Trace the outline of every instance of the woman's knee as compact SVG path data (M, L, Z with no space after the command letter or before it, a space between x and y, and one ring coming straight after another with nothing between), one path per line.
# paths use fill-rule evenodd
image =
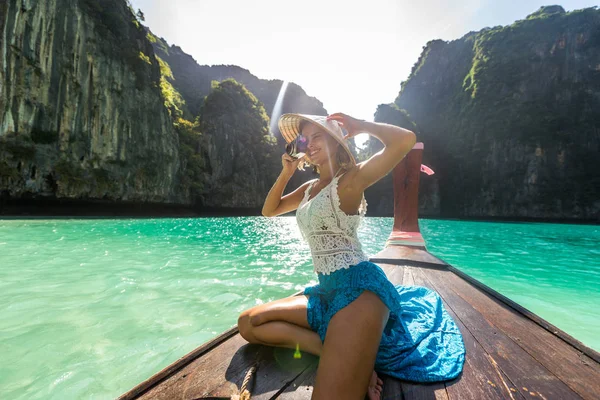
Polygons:
M238 318L238 329L241 336L246 340L251 343L256 342L256 339L252 332L252 327L249 314L244 311Z
M249 320L250 324L254 327L259 326L266 322L263 313L257 312L250 313Z
M251 343L259 343L253 333L253 328L260 325L262 323L260 315L262 315L254 309L253 308L243 311L238 318L238 329L242 337Z

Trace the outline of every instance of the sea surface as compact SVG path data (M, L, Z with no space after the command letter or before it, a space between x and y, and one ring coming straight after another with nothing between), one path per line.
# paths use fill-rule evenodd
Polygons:
M0 219L0 399L105 399L114 398L236 323L238 314L244 309L289 295L316 281L307 245L303 242L294 217L231 217L225 218L167 219ZM471 222L427 219L419 221L429 251L512 299L596 350L600 350L600 227L591 225ZM373 255L382 249L392 227L392 218L365 218L358 234L368 255Z

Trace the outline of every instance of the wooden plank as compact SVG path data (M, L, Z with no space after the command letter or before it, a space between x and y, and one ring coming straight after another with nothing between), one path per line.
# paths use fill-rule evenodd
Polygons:
M256 373L252 390L252 399L263 400L274 398L293 382L301 376L306 369L316 364L317 358L304 352L300 360L293 358L294 351L289 349L267 346L251 345L260 348L261 352L260 361ZM230 378L237 378L237 388L240 388L246 374L247 368L242 373L232 374ZM228 392L216 391L211 394L221 396Z
M164 400L176 398L183 399L216 396L230 396L236 393L244 377L247 370L253 364L257 351L245 345L246 341L238 334L231 338L201 357L196 359L172 376L153 387L139 398L144 399Z
M444 383L421 384L406 382L402 382L402 394L404 399L419 400L449 400L449 396L446 387Z
M504 372L497 368L497 370L499 370L501 374L504 386L512 393L515 399L520 399L524 397L517 391L516 387L504 373Z
M213 349L238 334L237 326L226 331L222 334L193 350L187 354L130 390L119 397L118 400L128 400L137 398L154 387L160 384L197 359L208 353ZM302 294L301 290L291 296L296 296ZM241 343L245 345L245 341Z
M383 381L383 389L381 399L384 400L401 400L405 398L402 392L402 382L392 377L384 375L379 376Z
M413 286L415 283L415 279L414 279L411 267L404 267L404 281L403 285L406 286Z
M379 263L381 264L377 264L382 268L386 275L389 280L395 285L402 285L403 283L404 267L395 265Z
M586 346L579 341L527 309L498 292L480 282L461 271L449 265L448 269L456 275L479 289L483 292L499 300L534 322L555 336L560 338L569 345L575 348L600 365L600 353Z
M523 397L511 392L497 368L490 361L491 357L457 315L453 308L453 304L449 304L444 297L440 295L442 299L444 306L459 328L462 334L466 350L466 354L465 363L461 375L452 381L445 382L445 388L450 399L515 399ZM422 286L435 290L432 285L426 277L427 270L421 270L417 268L411 268L411 272L414 280L415 285Z
M540 327L536 322L516 313L500 300L491 298L480 288L476 288L451 272L431 271L426 274L430 276L438 275L447 281L449 286L455 289L457 294L476 309L491 323L500 329L555 375L584 398L598 398L600 393L600 364L584 354L576 350L569 344L547 330Z
M445 268L449 265L425 250L404 246L389 246L370 258L370 261L378 264L382 263L400 265L407 265L423 267L434 267Z
M121 395L117 400L128 400L136 398L148 390L155 385L166 379L180 369L191 362L191 361L208 352L215 347L224 342L238 333L237 327L234 327L195 349L171 364L151 377L137 385L129 391Z
M449 400L443 383L439 383L426 385L413 384L401 381L392 377L381 374L380 377L383 381L383 385L382 400L397 400L401 399L414 400L424 400L428 399L439 400ZM279 395L276 399L295 400L309 400L312 394L316 375L316 368L312 369L308 369ZM261 399L263 397L256 397Z
M237 393L248 370L255 362L259 361L258 367L255 377L254 395L262 395L270 398L291 382L304 371L313 359L308 354L303 356L303 361L290 363L289 359L293 359L293 351L288 349L248 344L240 335L236 335L199 359L195 360L177 373L145 393L141 398L146 399L193 399L207 397L227 397Z
M310 400L313 392L314 383L316 378L317 365L306 369L302 374L283 390L284 391L275 398L285 400ZM255 399L253 395L252 399ZM255 398L260 399L260 397Z
M420 271L421 273L446 302L460 321L473 335L476 340L486 352L492 364L504 373L524 397L537 396L548 399L577 399L581 397L559 379L502 331L486 320L483 315L454 291L449 281L452 272L429 269ZM487 296L479 306L484 307L493 301ZM518 313L514 313L509 317L513 320L520 317ZM447 384L449 394L451 386Z

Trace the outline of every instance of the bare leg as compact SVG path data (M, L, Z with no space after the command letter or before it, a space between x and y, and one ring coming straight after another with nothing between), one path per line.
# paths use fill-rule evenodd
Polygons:
M251 343L257 343L261 344L295 349L298 343L301 351L305 351L320 357L323 345L318 334L311 330L307 320L307 308L308 296L301 295L278 300L251 308L241 313L238 319L238 327L242 336Z
M323 346L319 335L314 331L283 321L274 321L263 324L252 329L252 333L257 343L273 346L295 349L297 344L301 350L320 357Z
M353 399L362 400L366 396L373 373L376 356L383 330L389 316L389 311L377 295L369 291L365 291L352 303L338 312L330 321L318 368L313 394L313 399Z

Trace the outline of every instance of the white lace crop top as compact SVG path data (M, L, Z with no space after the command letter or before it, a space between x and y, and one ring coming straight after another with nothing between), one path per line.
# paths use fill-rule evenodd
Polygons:
M305 191L304 196L296 212L296 219L303 238L308 242L311 251L315 272L327 275L339 269L346 268L364 261L368 261L368 257L364 253L358 239L357 232L361 219L366 213L367 202L363 196L357 215L349 215L340 209L340 202L338 194L338 181L340 177L336 175L332 181L315 196L309 200L310 193L315 181L310 184Z

